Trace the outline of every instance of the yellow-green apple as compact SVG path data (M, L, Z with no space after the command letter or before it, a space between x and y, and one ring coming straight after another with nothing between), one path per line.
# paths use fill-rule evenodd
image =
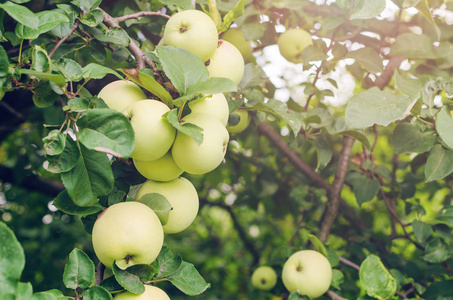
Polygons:
M251 278L252 284L254 287L258 289L267 291L271 289L276 285L277 281L277 275L274 269L268 266L259 266L253 273Z
M198 10L186 10L174 14L168 21L164 30L163 37L163 44L170 46L183 48L200 57L204 62L210 59L216 49L218 41L218 32L215 24L211 18L206 14Z
M227 30L227 31L223 33L222 38L223 40L231 43L232 44L239 50L243 57L245 61L249 61L252 57L253 48L252 47L250 43L250 41L246 40L242 33L242 31L238 28L231 28Z
M140 100L146 99L147 97L141 89L134 83L130 81L122 80L118 80L110 83L103 87L99 93L97 97L103 100L109 108L113 109L119 112L123 112L124 109L130 105Z
M189 106L193 114L194 113L199 113L208 114L213 116L219 120L224 126L227 124L229 115L229 108L228 103L225 97L222 93L218 93L220 94L215 94L211 96L207 96L193 101L189 102Z
M278 48L282 56L287 60L294 63L302 63L302 52L304 49L312 44L311 34L305 30L298 28L293 29L289 29L280 35L277 41Z
M244 60L239 50L229 42L223 40L219 40L218 46L213 55L210 59L207 68L211 77L220 77L227 78L233 81L234 83L239 84L242 79L244 72Z
M237 133L241 132L246 129L250 121L250 119L248 111L244 109L238 109L234 111L239 117L239 121L237 124L233 125L229 125L225 128L227 129L229 133Z
M108 268L112 268L114 261L116 261L117 266L123 269L136 264L150 264L156 259L162 247L164 238L164 234L160 220L153 210L143 203L130 201L115 204L109 207L100 214L94 224L92 232L92 240L94 251L101 262Z
M127 291L119 293L120 294L115 295L114 299L117 300L170 300L169 296L161 289L157 287L148 285L145 285L145 291L141 294L137 295Z
M292 254L284 264L282 272L282 280L288 291L292 292L297 291L299 294L308 296L312 298L317 298L324 294L330 287L332 276L332 268L327 258L317 251L309 250L303 250Z
M135 134L134 147L132 158L145 161L150 161L158 159L168 152L176 136L176 129L162 116L171 109L162 102L155 100L148 99L146 100L139 101L127 107L123 113L130 119Z
M172 207L172 209L169 214L167 223L163 227L164 233L171 234L178 233L184 230L192 224L198 212L199 206L199 198L196 190L192 183L185 178L181 177L171 181L165 182L160 182L149 180L142 185L137 193L136 199L139 201L145 194L156 193L163 195L168 200Z
M174 161L172 156L170 152L167 152L164 156L152 161L145 161L133 159L133 163L140 174L149 179L157 181L170 181L180 176L184 172Z
M190 123L202 128L203 134L203 141L198 145L193 138L179 131L178 132L174 143L172 147L172 156L178 166L186 172L192 174L204 174L213 170L218 167L224 158L229 138L228 132L223 124L219 120L212 116L198 113L192 113L183 118L181 124Z

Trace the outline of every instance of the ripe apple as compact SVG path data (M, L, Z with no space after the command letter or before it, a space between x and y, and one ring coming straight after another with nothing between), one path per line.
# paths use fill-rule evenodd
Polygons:
M172 156L178 166L186 172L192 174L204 174L210 172L220 165L225 155L227 146L229 139L229 135L224 125L217 119L209 115L197 113L192 113L183 118L182 123L192 123L203 129L203 140L201 144L197 144L193 138L179 131L178 132L174 143L172 147Z
M169 296L161 289L157 287L148 285L145 285L145 290L143 294L137 295L127 291L119 293L120 294L115 295L114 299L119 300L170 300Z
M217 47L218 41L218 33L216 25L208 15L198 10L186 10L174 14L168 21L164 30L163 37L163 43L166 45L176 47L181 47L200 57L205 62L210 59Z
M227 31L223 33L222 38L225 41L229 42L233 45L239 50L243 57L245 61L251 61L253 49L250 43L250 41L246 40L242 33L242 31L238 28L231 28L227 30Z
M240 119L239 118L239 122L235 125L227 126L226 129L227 129L229 133L237 133L241 132L246 129L250 121L250 117L248 111L244 109L237 109L234 113L238 114Z
M121 269L137 264L150 264L156 259L163 245L164 235L161 223L157 215L147 205L137 202L132 202L128 201L115 204L109 207L101 213L95 222L92 232L92 240L94 251L101 262L108 268L112 268L114 261Z
M224 126L227 124L229 115L229 108L228 103L225 97L222 93L218 93L220 94L215 94L211 96L208 96L189 102L189 106L193 114L194 113L199 113L208 114L213 116L219 120Z
M277 281L277 275L273 268L272 268L268 266L259 266L253 273L251 278L252 284L254 287L258 289L267 291L271 289L276 285Z
M229 42L223 40L219 40L219 45L210 59L207 68L211 77L222 77L226 78L231 79L234 83L239 84L242 79L244 72L244 60L239 50Z
M139 201L145 194L152 193L157 193L163 195L170 202L172 209L169 213L168 221L163 227L164 233L171 234L181 232L191 225L198 212L199 206L199 198L196 190L192 183L185 178L180 177L171 181L165 182L160 182L149 180L142 185L137 193L136 199Z
M109 108L113 109L119 112L123 112L124 109L130 105L140 100L146 99L147 97L141 89L134 83L130 81L122 80L118 80L110 83L103 87L99 93L97 97L103 100Z
M304 30L299 28L289 29L280 35L277 42L281 55L287 60L294 63L302 63L302 51L308 46L312 45L312 41L310 33Z
M327 258L317 251L309 250L303 250L292 254L284 264L282 272L282 280L288 291L292 292L296 291L302 295L306 295L312 298L317 298L324 294L330 287L332 276L332 268Z
M158 159L168 152L176 136L176 129L162 116L171 109L158 100L145 100L139 101L127 107L123 113L130 119L135 134L134 149L132 158L144 161L150 161Z
M149 179L157 181L170 181L180 176L184 172L174 161L172 156L170 152L167 152L164 156L152 161L145 161L133 159L133 163L140 174Z

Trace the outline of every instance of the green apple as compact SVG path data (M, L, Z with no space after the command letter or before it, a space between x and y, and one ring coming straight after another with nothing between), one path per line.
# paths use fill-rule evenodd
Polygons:
M205 62L210 59L217 47L218 41L218 32L215 24L211 18L206 14L198 10L186 10L174 14L168 21L164 30L163 37L163 44L170 46L183 48L200 57Z
M124 109L130 105L140 100L148 99L147 97L141 89L134 83L130 81L122 80L118 80L110 83L103 87L99 93L97 97L103 100L109 108L113 109L119 112L123 112Z
M157 181L170 181L180 176L184 172L174 161L172 156L170 152L167 152L164 156L152 161L145 161L133 159L133 163L140 174L149 179Z
M146 205L138 202L120 202L109 207L100 214L94 224L92 232L92 240L94 251L101 262L108 268L112 268L114 260L119 267L123 269L136 264L150 264L156 259L162 247L164 238L164 234L160 220L153 210Z
M253 273L251 278L252 284L254 287L258 289L267 291L271 289L276 285L277 281L277 275L273 268L272 268L268 266L259 266Z
M238 123L234 125L229 125L225 128L227 129L229 133L237 133L241 132L246 129L250 121L250 117L248 111L244 109L237 109L234 113L240 116L238 117L240 118Z
M170 300L169 296L161 289L157 287L148 285L145 285L145 289L144 293L137 295L127 291L119 293L120 294L115 295L114 299L117 300Z
M171 181L165 182L160 182L149 180L142 185L137 193L136 199L139 200L146 194L151 193L157 193L165 196L173 208L169 213L168 221L163 227L164 233L171 234L178 233L184 230L192 224L198 212L199 206L199 198L196 190L192 183L185 178L180 177Z
M174 143L172 147L172 156L178 166L186 172L192 174L204 174L213 170L218 167L224 158L229 139L229 135L224 125L218 120L212 116L206 114L192 113L183 118L182 123L192 123L203 129L203 138L202 143L197 144L193 138L179 131L178 132Z
M211 77L221 77L231 79L235 84L239 84L242 79L244 72L244 60L239 50L229 42L223 40L219 40L219 45L210 59L207 68Z
M130 119L135 134L134 147L132 158L144 161L150 161L158 159L167 153L172 145L176 135L176 129L162 116L170 110L169 107L160 101L147 99L148 100L139 101L127 107L123 113Z
M277 41L278 48L282 56L287 60L294 63L302 63L302 51L308 46L312 45L312 41L311 34L303 29L296 28L294 29L289 29L280 35Z
M303 250L292 254L284 264L282 272L282 281L289 292L297 291L299 294L308 296L312 298L316 298L321 296L329 289L332 278L332 268L327 258L317 251L309 250Z
M189 102L189 106L193 114L194 113L199 113L208 114L213 116L219 120L224 126L227 124L229 115L229 108L228 103L225 97L222 93L218 93L220 94L215 94L211 96L208 96Z
M245 61L249 61L252 57L253 49L250 43L250 41L246 40L242 33L242 31L238 28L231 28L222 34L222 39L225 41L229 42L233 45L239 50L243 57Z

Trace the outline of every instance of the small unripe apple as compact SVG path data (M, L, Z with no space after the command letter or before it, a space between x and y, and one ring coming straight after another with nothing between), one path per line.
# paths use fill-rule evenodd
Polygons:
M138 101L146 99L147 97L141 89L134 83L130 81L122 80L118 80L110 83L103 87L99 93L97 97L103 100L109 108L113 109L119 112L123 112L124 109L130 105Z
M327 258L317 251L309 250L303 250L292 254L284 264L282 272L282 281L289 292L297 291L301 295L305 295L313 298L317 298L326 293L330 286L332 278L332 268Z
M174 143L172 147L172 156L178 166L186 172L192 174L204 174L213 170L218 167L224 158L229 138L228 132L223 124L218 120L212 116L199 113L192 113L183 118L182 123L192 123L203 129L203 140L201 144L197 144L193 138L179 131L178 132Z
M221 77L231 79L235 84L239 84L242 79L244 72L244 60L239 50L229 42L223 40L219 40L219 45L210 59L207 68L211 77Z
M137 102L127 107L123 113L129 118L135 134L134 147L132 158L144 161L150 161L158 159L167 153L172 145L176 135L176 129L162 116L170 110L168 106L161 102L156 100L152 100L148 99Z
M215 24L211 18L206 14L198 10L186 10L174 14L168 21L165 28L163 36L163 44L170 46L183 48L200 57L204 62L210 59L217 47L218 39L218 32Z
M160 182L149 180L142 185L137 193L137 200L140 200L145 194L152 193L157 193L163 195L168 200L172 207L172 209L169 213L168 221L163 227L164 233L169 234L179 233L191 225L197 215L199 207L199 199L197 191L191 182L185 178L180 177L171 181L165 182Z
M149 179L157 181L170 181L180 176L184 171L175 163L173 158L170 152L167 152L164 156L152 161L144 161L133 159L133 163L140 174Z
M224 126L227 124L229 115L229 108L228 103L225 97L222 93L218 93L220 94L215 94L211 96L208 96L189 102L189 106L193 114L194 113L199 113L208 114L218 119Z
M287 60L294 63L302 63L302 52L304 49L312 44L311 34L303 29L296 28L294 29L289 29L280 35L277 42L279 50L282 56Z
M136 264L150 264L156 259L163 245L164 235L161 223L158 217L153 210L146 205L138 202L121 202L108 207L105 211L100 214L93 227L92 234L92 240L94 251L101 262L108 268L112 268L114 260L119 267L123 269Z
M231 28L224 32L221 38L225 41L227 41L234 45L241 53L245 61L249 61L252 57L253 49L250 43L250 41L246 40L242 33L242 31L238 28Z
M246 129L249 124L250 120L250 117L248 111L244 109L238 109L233 112L239 116L239 118L240 118L238 123L234 125L229 125L225 128L227 129L229 133L237 133L241 132Z
M272 268L268 266L259 266L253 273L251 278L252 284L254 287L258 289L267 291L271 289L276 285L277 281L277 275L273 268Z
M145 290L143 294L137 295L127 291L119 293L120 294L115 295L114 299L117 300L170 300L169 296L161 289L157 287L148 285L145 285Z

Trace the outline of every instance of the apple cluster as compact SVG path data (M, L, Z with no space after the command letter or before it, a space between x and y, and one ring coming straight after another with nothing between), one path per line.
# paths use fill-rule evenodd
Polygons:
M148 179L138 190L135 201L123 202L108 207L98 218L94 225L92 233L93 247L98 258L107 268L112 268L114 263L123 269L136 264L150 264L157 258L164 241L164 234L173 234L181 232L191 225L197 215L199 208L199 198L196 189L189 180L181 176L184 172L198 175L207 173L218 167L224 158L229 140L229 131L238 132L247 126L250 119L246 110L238 111L242 116L242 122L227 128L229 113L228 102L223 94L206 95L201 98L188 102L190 112L179 120L182 125L189 123L201 128L203 138L200 144L191 137L173 127L164 115L171 110L168 106L159 100L149 99L137 85L130 81L119 80L106 85L98 95L110 108L122 113L129 119L134 132L134 148L131 157L136 170ZM162 39L164 45L184 48L203 59L211 77L221 77L228 78L237 84L241 81L244 71L244 60L238 49L227 41L219 40L216 26L210 17L201 11L189 10L174 14L168 21ZM148 194L160 194L167 199L171 208L164 223L152 209L140 201ZM124 293L114 297L120 299L130 299ZM156 290L150 291L145 291L157 297ZM170 299L166 295L158 299Z

